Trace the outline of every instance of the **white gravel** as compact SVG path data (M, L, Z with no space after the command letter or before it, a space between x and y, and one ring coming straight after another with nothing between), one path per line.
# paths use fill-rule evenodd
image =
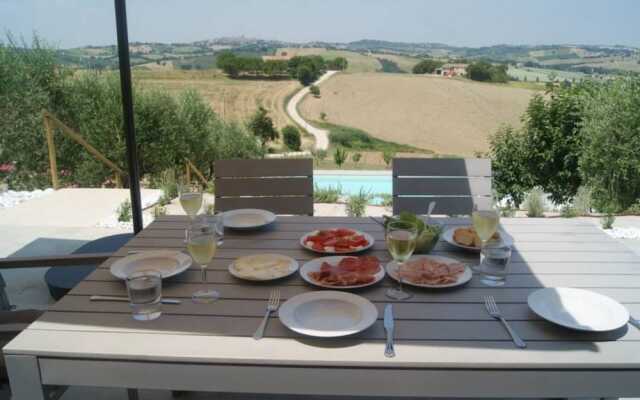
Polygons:
M615 227L611 229L605 229L604 232L616 239L631 239L640 240L640 229L631 227L625 228L617 228Z
M48 195L54 191L52 188L48 188L40 191L40 189L32 191L19 191L9 190L0 192L0 208L9 208L14 207L23 202Z
M97 225L98 227L111 228L132 229L133 224L132 221L124 222L118 221L118 213L116 208L113 213L106 218L100 221ZM161 192L159 190L158 193L151 194L141 197L141 205L143 209L149 208L150 207L158 202L161 196ZM153 210L143 211L143 226L146 226L153 221Z

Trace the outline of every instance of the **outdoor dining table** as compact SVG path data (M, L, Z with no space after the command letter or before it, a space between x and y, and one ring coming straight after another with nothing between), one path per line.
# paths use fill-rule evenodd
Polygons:
M127 303L89 301L91 295L126 295L125 284L110 274L109 265L132 250L183 249L187 217L165 216L155 220L3 349L15 399L42 400L45 385L72 385L171 390L281 394L442 397L623 397L640 395L640 330L630 326L603 333L576 332L540 319L527 307L527 295L542 287L577 287L595 291L623 303L633 315L640 316L640 258L589 221L574 219L501 219L501 228L514 238L514 252L505 287L485 287L476 276L464 287L446 290L409 289L415 294L410 300L394 302L385 297L385 289L394 283L387 279L369 288L351 291L372 301L380 313L375 325L352 337L325 339L304 337L287 329L273 313L262 341L251 337L261 321L271 290L279 287L283 301L297 294L316 290L297 275L266 283L251 283L231 277L226 268L238 256L267 252L290 255L302 263L319 256L300 247L300 235L315 229L346 226L370 233L377 242L367 253L389 262L382 226L367 218L327 217L281 217L269 228L252 232L226 231L223 242L209 268L207 286L219 290L222 299L212 304L193 304L190 299L192 293L203 286L197 266L163 283L163 296L183 299L180 305L163 305L161 318L153 321L134 321ZM525 350L516 348L502 325L487 314L481 298L492 294L511 325L529 345ZM384 356L383 307L392 302L396 321L396 358ZM433 252L473 264L478 261L478 254L460 251L441 241ZM470 224L468 219L440 219L447 225Z

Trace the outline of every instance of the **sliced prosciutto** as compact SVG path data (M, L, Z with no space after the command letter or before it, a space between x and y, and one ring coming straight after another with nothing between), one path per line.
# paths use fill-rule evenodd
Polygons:
M422 257L415 260L406 262L397 273L403 280L416 284L431 285L440 285L451 284L457 282L459 276L463 274L465 270L464 264L458 263L449 263L441 262L430 258Z
M364 256L360 257L344 257L337 265L333 265L327 262L323 263L319 271L309 273L309 277L320 284L332 286L356 286L371 283L376 279L375 275L381 270L380 261L374 256Z

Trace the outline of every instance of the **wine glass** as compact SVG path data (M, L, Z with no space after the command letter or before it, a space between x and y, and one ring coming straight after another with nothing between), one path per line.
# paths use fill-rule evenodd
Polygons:
M389 222L386 228L386 241L389 253L397 264L398 288L391 288L386 291L387 297L397 300L404 300L410 298L411 294L403 291L402 284L403 283L402 270L405 261L409 259L415 250L417 234L417 225L411 222L399 221Z
M193 259L200 267L202 272L202 282L206 285L207 281L206 268L216 253L218 240L217 234L214 226L204 220L198 220L197 223L192 223L187 229L187 248ZM202 289L193 293L192 298L193 302L198 303L210 303L218 300L220 295L216 290L210 289Z
M190 183L184 183L179 185L179 197L180 203L183 209L188 216L192 222L202 206L203 198L201 189L198 185Z
M487 243L493 236L497 230L499 222L499 214L495 207L491 206L479 206L475 204L473 209L472 216L473 225L476 233L481 241L481 258L482 258L483 250ZM479 270L482 264L482 259L481 259L479 265L474 269Z

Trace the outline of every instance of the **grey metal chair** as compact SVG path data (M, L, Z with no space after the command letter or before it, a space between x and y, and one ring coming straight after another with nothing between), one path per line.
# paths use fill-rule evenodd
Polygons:
M397 214L402 211L408 211L418 214L426 213L430 201L435 200L437 204L433 214L458 215L470 215L475 203L479 206L489 206L492 200L491 163L490 159L439 159L417 158L393 158L393 213Z
M215 180L215 211L224 211L241 208L257 208L269 210L276 214L299 215L313 215L313 159L263 159L261 160L222 160L216 161L214 170Z

